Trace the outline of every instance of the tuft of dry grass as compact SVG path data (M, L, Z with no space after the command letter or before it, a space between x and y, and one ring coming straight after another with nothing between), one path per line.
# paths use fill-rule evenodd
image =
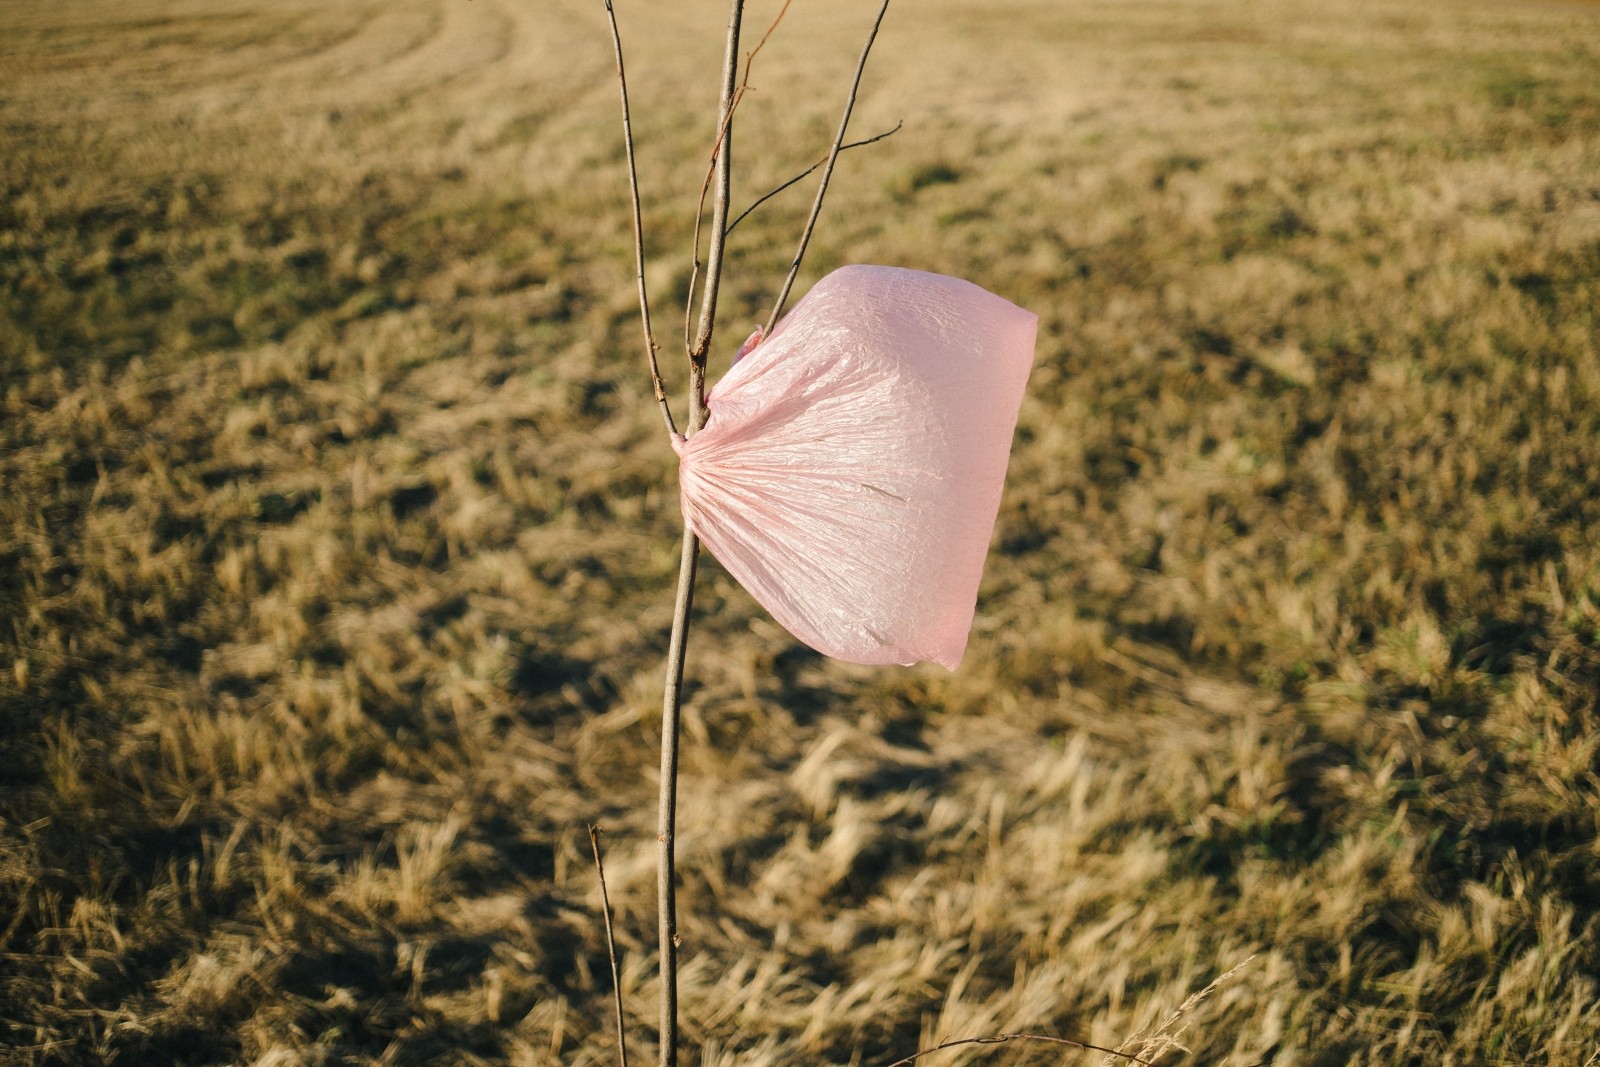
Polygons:
M845 158L800 286L845 261L893 263L967 276L1041 313L1041 336L973 641L962 671L859 669L800 649L714 565L704 570L689 672L680 856L686 1041L703 1064L885 1063L945 1038L1030 1029L1115 1047L1162 1024L1242 958L1255 961L1181 1016L1187 1064L1590 1063L1600 1040L1596 715L1600 665L1600 21L1590 4L1035 0L984 5L928 0L890 12L854 128L903 132ZM651 776L677 522L672 467L638 358L623 174L604 12L582 0L84 3L9 5L0 57L0 791L0 1039L14 1063L597 1064L613 1060L607 969L585 824L604 824L630 1026L647 1046L653 1018ZM667 299L688 285L688 212L705 167L721 4L621 5L636 102L653 289ZM797 4L763 55L736 144L744 203L817 158L860 39L854 4ZM724 299L724 338L762 317L806 203L795 193L740 225ZM1060 1063L1062 1049L1019 1043L943 1054L941 1062Z

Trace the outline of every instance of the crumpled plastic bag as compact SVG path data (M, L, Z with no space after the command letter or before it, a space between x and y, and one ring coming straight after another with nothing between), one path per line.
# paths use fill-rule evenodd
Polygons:
M688 525L726 569L796 638L828 656L864 664L936 662L954 670L963 658L1000 497L1019 406L1034 354L1037 316L965 280L901 268L859 265L842 268L823 278L765 339L754 338L708 397L709 422L691 438L678 440L682 504Z

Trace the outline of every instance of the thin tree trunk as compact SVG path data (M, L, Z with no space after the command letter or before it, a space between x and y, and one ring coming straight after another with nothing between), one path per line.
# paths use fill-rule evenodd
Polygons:
M675 887L675 837L681 697L688 627L692 608L699 544L686 516L678 584L663 700L662 745L658 818L658 924L660 975L660 1067L676 1067L679 1042L677 994L678 946ZM730 197L733 118L743 0L732 0L726 37L719 112L712 236L708 253L706 281L699 325L690 354L691 374L689 434L697 432L705 423L705 368L714 328L715 311L726 246Z

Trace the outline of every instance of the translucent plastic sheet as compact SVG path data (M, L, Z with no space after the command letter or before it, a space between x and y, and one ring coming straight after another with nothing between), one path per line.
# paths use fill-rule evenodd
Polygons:
M709 395L709 423L680 447L682 504L690 526L727 570L795 637L828 656L865 664L936 662L954 670L963 657L1000 496L1018 409L1033 357L1037 317L963 279L897 268L851 265L823 278L776 328L737 362Z

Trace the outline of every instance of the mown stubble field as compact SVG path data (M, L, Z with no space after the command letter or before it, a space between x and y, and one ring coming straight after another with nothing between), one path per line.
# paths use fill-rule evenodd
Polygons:
M680 863L688 1061L709 1064L885 1064L937 1039L1025 1028L1132 1050L1194 991L1254 957L1180 1021L1189 1064L1600 1064L1600 330L1600 7L1589 3L907 0L889 12L853 130L905 129L845 158L798 291L843 262L890 263L964 276L1041 314L1040 342L972 642L961 670L852 668L799 648L712 563L704 569L690 661ZM611 1064L604 938L584 824L603 825L635 1055L654 1037L653 815L660 675L679 535L673 467L640 359L612 63L600 0L4 2L0 14L0 1061L19 1064ZM689 274L689 215L709 149L723 4L618 2L632 74L653 283L668 341ZM757 65L735 140L741 204L821 154L871 11L847 0L798 0ZM738 228L721 310L725 351L765 315L810 195L795 190ZM944 1054L942 1063L1092 1063L1090 1054L1025 1043ZM762 0L746 16L752 42L778 7Z

